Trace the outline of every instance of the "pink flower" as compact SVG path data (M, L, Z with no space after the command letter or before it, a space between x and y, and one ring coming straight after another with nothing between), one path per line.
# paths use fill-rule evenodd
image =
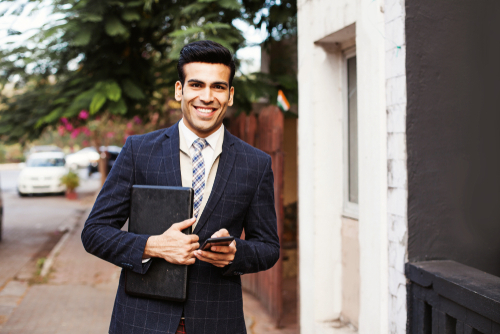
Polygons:
M74 128L72 124L68 123L66 123L65 127L67 131L72 131Z
M128 122L126 126L128 128L126 129L131 129L133 125L132 124L131 122Z
M73 138L73 139L77 137L79 135L80 131L80 129L77 129L73 130L71 134L71 138Z
M88 146L89 144L90 143L86 140L83 140L82 143L83 146Z
M62 125L61 124L58 128L58 132L60 136L63 136L65 133L65 127Z
M114 132L108 132L107 135L108 138L113 138L115 134Z
M91 131L86 127L84 127L83 126L82 131L85 135L89 136L91 135Z
M84 110L81 110L79 114L79 118L82 119L87 119L89 115L88 111Z
M64 117L60 119L62 123L66 125L67 123L68 125L68 121L67 118L64 118Z
M138 116L134 116L134 117L133 119L136 124L141 124L142 122L142 121Z

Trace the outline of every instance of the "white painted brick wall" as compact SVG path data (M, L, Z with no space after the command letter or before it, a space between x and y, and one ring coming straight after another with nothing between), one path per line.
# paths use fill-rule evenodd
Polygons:
M406 69L405 65L406 57L405 32L405 0L386 0L384 4L385 21L386 81L387 129L387 160L388 180L387 200L388 222L388 260L389 308L388 312L389 318L389 334L405 334L407 318L406 301L406 278L404 272L404 266L407 260L407 205L408 191L407 187L406 134Z

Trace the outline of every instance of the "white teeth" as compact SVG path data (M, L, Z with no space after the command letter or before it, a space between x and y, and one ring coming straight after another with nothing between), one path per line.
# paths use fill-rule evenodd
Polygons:
M197 110L203 113L210 113L214 110L213 109L199 108L198 106Z

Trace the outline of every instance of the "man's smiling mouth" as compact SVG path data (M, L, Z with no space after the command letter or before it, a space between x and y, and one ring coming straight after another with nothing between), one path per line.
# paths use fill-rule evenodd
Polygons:
M199 112L205 114L209 114L214 112L218 109L216 108L212 108L204 107L194 106L195 109Z

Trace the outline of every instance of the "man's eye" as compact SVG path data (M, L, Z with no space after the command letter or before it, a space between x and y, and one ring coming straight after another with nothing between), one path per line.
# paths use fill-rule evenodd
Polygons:
M214 88L219 89L225 89L225 87L223 86L218 85Z
M191 85L193 86L191 87L200 87L200 84L195 83Z

